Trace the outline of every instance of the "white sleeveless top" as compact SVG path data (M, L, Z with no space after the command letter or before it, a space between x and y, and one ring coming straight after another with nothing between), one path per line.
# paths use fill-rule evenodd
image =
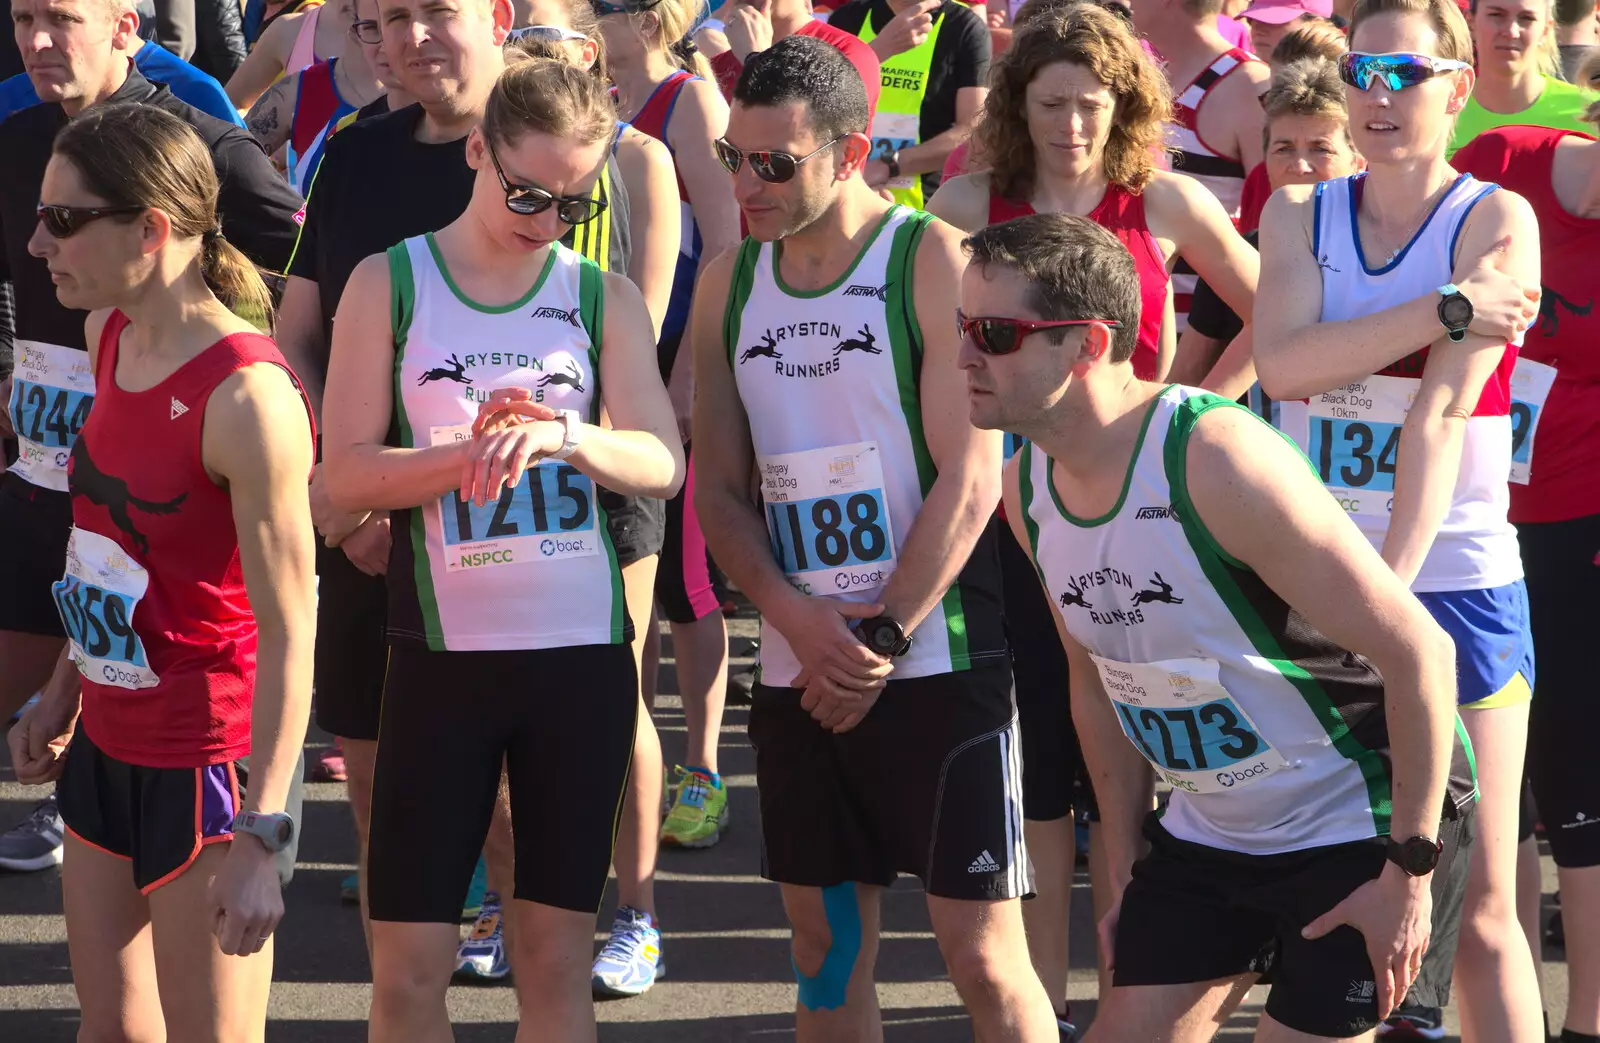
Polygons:
M1420 384L1428 345L1396 345L1398 361L1382 372L1304 401L1280 402L1279 425L1307 454L1322 479L1375 547L1382 548L1392 505L1400 428ZM1323 302L1320 321L1331 322L1366 316L1423 296L1451 282L1460 230L1475 204L1497 188L1462 173L1400 254L1381 267L1369 266L1360 246L1356 215L1363 174L1324 182L1316 186L1314 252L1321 270ZM1512 445L1509 384L1517 349L1508 345L1505 361L1485 386L1476 412L1467 422L1461 461L1450 507L1412 588L1418 592L1437 592L1484 589L1511 583L1522 577L1519 545L1508 516Z
M452 492L432 503L394 513L394 556L388 574L390 635L424 641L436 651L507 650L622 643L628 631L620 572L593 481L568 462L547 460L528 470L518 484L481 508ZM536 283L520 301L498 307L473 302L454 283L430 233L389 248L395 342L395 432L390 444L413 449L469 437L480 404L497 388L524 387L552 408L573 410L590 423L597 418L603 290L597 266L557 243Z
M929 216L897 205L886 216L856 261L833 285L815 292L785 287L776 269L779 245L746 238L737 258L723 330L737 389L748 418L774 556L793 585L809 594L872 602L896 567L899 548L914 523L937 472L924 440L920 400L921 336L912 295L912 259ZM913 633L914 646L893 670L895 679L934 675L1006 660L999 601L998 558L992 534L985 534L958 581ZM764 622L760 656L762 684L788 686L800 665L780 632Z
M1243 408L1209 393L1173 384L1151 403L1117 506L1100 518L1082 519L1066 511L1054 485L1051 459L1033 443L1023 443L1017 465L1025 525L1042 581L1069 634L1092 655L1128 739L1174 789L1161 824L1179 839L1232 851L1262 855L1361 840L1389 832L1391 781L1382 678L1365 659L1334 644L1309 625L1247 566L1222 550L1188 502L1187 440L1200 416L1214 408ZM1452 772L1452 797L1462 803L1475 791L1459 740Z

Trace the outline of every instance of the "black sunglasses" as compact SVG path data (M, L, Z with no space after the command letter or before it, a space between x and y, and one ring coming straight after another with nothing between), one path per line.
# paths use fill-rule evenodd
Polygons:
M36 210L38 217L48 234L57 239L63 239L72 235L91 222L107 217L140 214L149 208L140 206L81 207L39 204Z
M627 0L621 4L609 2L605 0L590 0L591 9L597 17L603 17L614 14L627 14L642 13L651 9L658 5L663 0Z
M1041 330L1088 325L1098 323L1113 329L1121 329L1122 323L1118 320L1106 319L1030 320L988 316L968 317L958 308L956 314L961 333L972 340L975 346L984 354L996 356L1011 354L1018 350L1026 337Z
M799 165L809 160L843 139L844 134L825 143L809 154L798 158L786 152L765 150L746 151L731 145L722 137L714 141L719 161L732 174L736 175L744 162L748 160L751 168L758 178L768 183L777 184L788 182L796 175Z
M583 225L593 220L607 209L607 202L587 196L557 196L539 187L514 185L509 182L499 162L492 144L485 139L487 149L505 196L505 206L513 213L525 216L537 215L554 206L559 221L571 226Z

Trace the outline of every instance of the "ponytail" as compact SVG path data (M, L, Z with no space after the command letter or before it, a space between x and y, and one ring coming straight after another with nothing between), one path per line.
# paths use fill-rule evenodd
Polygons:
M225 238L220 229L214 228L202 234L201 271L207 285L222 304L237 316L265 332L271 332L274 317L271 295L258 269L242 252Z

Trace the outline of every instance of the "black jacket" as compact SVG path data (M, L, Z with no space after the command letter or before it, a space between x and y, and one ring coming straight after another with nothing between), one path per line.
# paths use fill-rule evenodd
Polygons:
M85 313L65 308L58 301L44 261L30 256L26 244L36 228L36 205L54 137L68 119L58 104L42 104L17 112L0 125L0 280L8 280L14 288L15 311L10 328L0 328L0 340L26 339L82 349ZM175 97L166 86L149 83L131 64L127 81L105 103L151 103L193 126L210 149L220 181L219 211L223 234L259 267L282 272L295 245L302 200L272 165L260 146L246 131L197 110Z

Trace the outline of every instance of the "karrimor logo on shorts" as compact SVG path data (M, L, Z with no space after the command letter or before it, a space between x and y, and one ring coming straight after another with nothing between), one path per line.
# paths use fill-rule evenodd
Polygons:
M1371 980L1361 981L1352 980L1347 991L1346 1001L1352 1003L1365 1003L1374 1001L1376 993L1375 982Z

